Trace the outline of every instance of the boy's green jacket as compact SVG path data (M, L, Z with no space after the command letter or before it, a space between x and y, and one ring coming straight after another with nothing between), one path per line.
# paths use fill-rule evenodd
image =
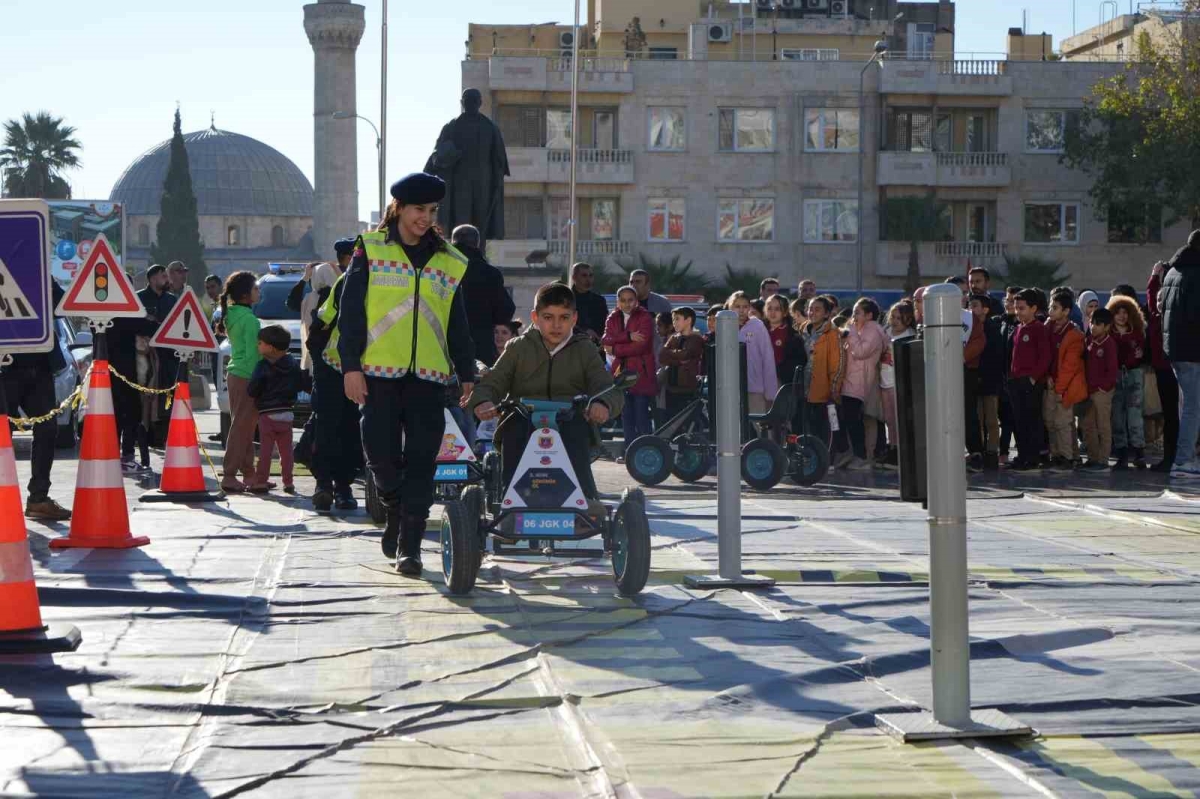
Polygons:
M584 334L574 334L552 359L538 330L533 329L510 341L492 369L477 383L469 403L470 410L485 402L497 403L508 397L568 401L581 394L594 395L613 385L613 377L607 370L595 344ZM617 417L623 408L624 394L614 390L599 400L609 408L611 417Z

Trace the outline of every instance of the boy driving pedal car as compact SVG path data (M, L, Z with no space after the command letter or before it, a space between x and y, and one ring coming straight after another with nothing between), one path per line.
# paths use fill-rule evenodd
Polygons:
M586 334L573 334L577 319L574 292L565 284L551 283L538 289L532 314L533 327L523 335L510 341L489 373L480 380L470 398L469 407L480 421L493 420L499 413L496 403L506 398L569 402L579 395L593 396L611 387L614 381L604 366L596 345ZM590 464L590 449L594 436L593 424L602 424L622 411L624 396L616 390L591 403L587 410L559 423L559 431L584 496L595 501L598 495ZM500 452L505 486L510 483L533 430L526 419L514 412L501 419L496 429L495 443Z

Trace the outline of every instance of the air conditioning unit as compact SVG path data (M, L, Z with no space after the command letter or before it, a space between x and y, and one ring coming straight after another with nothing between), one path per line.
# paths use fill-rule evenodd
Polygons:
M713 43L730 42L732 38L733 27L732 23L725 22L719 23L710 23L708 27L708 42Z
M572 31L563 31L559 33L559 40L560 48L565 49L569 49L573 48L575 41L575 33Z
M757 9L761 11L774 11L774 0L756 0Z
M804 10L807 12L828 11L830 0L803 0L804 6Z
M780 0L780 8L784 10L796 10L802 7L801 0Z
M839 17L849 17L849 0L830 0L830 12L832 16Z

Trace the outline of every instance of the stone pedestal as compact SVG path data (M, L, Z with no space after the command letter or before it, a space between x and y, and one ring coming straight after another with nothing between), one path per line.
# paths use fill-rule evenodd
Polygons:
M314 192L313 225L314 249L318 256L331 257L334 240L358 233L357 129L358 119L333 119L334 112L356 114L356 50L365 28L365 7L343 0L320 0L304 6L304 26L315 55L314 106Z

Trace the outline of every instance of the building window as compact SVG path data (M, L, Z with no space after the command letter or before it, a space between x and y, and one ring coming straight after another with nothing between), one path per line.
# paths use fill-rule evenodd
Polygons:
M685 200L681 198L649 198L648 203L648 218L649 240L653 242L683 242L685 237Z
M932 150L933 138L933 122L932 115L929 111L897 109L891 112L889 123L891 146L891 150L907 152L928 152Z
M719 149L724 151L747 152L771 152L774 148L774 140L775 114L774 109L725 108L719 110Z
M272 247L283 247L285 244L285 235L283 226L275 225L272 229L271 235Z
M541 148L544 142L545 109L535 106L506 105L498 108L497 121L503 138L507 146L514 147Z
M806 110L806 136L805 149L809 151L857 151L859 143L859 112L855 109L814 108Z
M652 151L669 151L676 152L685 150L685 110L681 107L650 107L648 111L649 127L649 138L648 149Z
M241 246L240 228L236 225L232 225L227 227L227 236L226 240L227 246L234 247Z
M1079 240L1079 205L1075 203L1026 203L1024 207L1024 242L1034 244L1077 244Z
M590 216L591 228L591 239L609 241L616 239L616 199L592 199L591 204L591 212Z
M805 200L804 205L804 242L812 243L855 242L858 235L858 210L856 201L836 200Z
M1137 244L1162 242L1162 208L1160 204L1114 204L1109 206L1107 217L1108 235L1108 243L1133 243Z
M506 231L510 237L518 239L541 240L546 238L546 230L545 205L541 197L511 197L505 199L505 213Z
M1045 110L1027 110L1025 118L1025 148L1027 152L1040 153L1060 153L1064 150L1065 139L1068 131L1078 125L1079 111Z
M546 109L546 140L545 147L552 149L569 149L571 145L572 123L570 111L566 109Z
M722 242L773 242L774 218L774 199L762 198L753 199L723 199L718 201L718 240Z
M649 60L676 60L678 57L678 48L674 47L648 47L648 56Z
M783 60L812 61L836 61L840 59L840 50L835 48L781 48L780 55Z
M579 198L578 239L583 240L612 241L619 239L618 222L618 202L616 198ZM549 239L557 241L570 240L570 210L569 199L564 197L550 198L549 231Z
M146 224L140 224L138 228L138 244L141 246L149 246L150 240L149 226Z
M549 223L549 240L568 240L570 235L570 210L569 199L565 197L550 198Z

